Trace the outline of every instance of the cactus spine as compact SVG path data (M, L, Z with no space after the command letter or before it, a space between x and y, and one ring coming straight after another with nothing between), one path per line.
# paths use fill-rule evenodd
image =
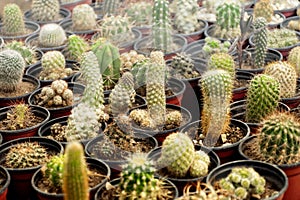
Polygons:
M265 18L267 22L271 22L274 11L272 6L270 2L270 0L261 0L256 3L255 4L253 12L254 18L263 17Z
M63 45L67 40L66 34L62 27L60 25L52 23L48 24L46 24L41 28L38 39L39 45L43 47L55 47Z
M203 133L206 135L204 142L205 146L211 146L215 145L221 134L225 132L228 129L230 120L229 109L228 109L232 98L233 80L232 76L226 71L219 69L214 70L210 70L203 74L202 78L199 82L203 96L203 109L201 115L201 124Z
M56 21L59 17L59 13L60 5L58 0L33 0L32 3L31 7L32 13L32 18L37 21L44 21L42 22L49 21Z
M96 28L97 22L96 20L97 16L95 13L94 9L89 5L87 4L81 4L76 6L75 6L72 12L72 16L73 30L80 31L91 30Z
M227 53L223 53L219 52L221 53L215 53L210 56L207 63L208 65L208 70L221 69L225 70L225 71L229 72L229 73L234 79L235 75L235 63L233 57Z
M297 74L295 68L287 62L283 62L279 61L277 62L271 63L266 66L265 69L264 73L268 75L272 76L279 82L280 86L280 97L283 98L290 98L295 96L296 94L297 80Z
M88 51L90 48L89 44L82 38L80 36L76 35L70 35L68 38L67 48L66 57L70 60L74 60L80 62L81 58L83 53Z
M18 86L18 85L22 80L23 74L25 67L25 62L21 54L14 50L11 50L7 49L9 50L4 50L0 52L0 90L4 92L12 92L16 90Z
M4 34L4 35L13 36L23 35L25 32L25 24L23 18L23 14L20 8L17 4L16 4L11 3L4 6L3 19L3 26L2 30Z
M65 152L65 157L63 165L64 166L63 175L63 184L62 186L64 194L64 199L67 200L89 200L89 189L88 182L87 167L86 162L84 158L84 153L83 148L81 144L77 142L72 142L68 144L67 144Z
M255 19L254 24L255 31L254 34L255 54L254 63L255 61L255 67L260 68L264 67L265 63L266 52L267 48L267 23L266 19L262 17L259 17Z
M287 61L294 66L298 76L300 75L300 47L298 46L296 47L295 47L290 51L288 56Z
M169 5L168 1L166 0L155 0L154 2L152 20L153 25L152 26L153 43L156 50L160 50L165 52L170 51L170 47L172 43L172 34L171 36L172 29L170 20Z
M248 122L257 123L261 122L262 119L270 114L275 111L278 105L278 101L280 98L280 87L279 83L274 77L264 74L259 74L261 75L257 75L251 80L249 88L247 92L247 101L246 106L245 121Z
M104 0L103 8L104 14L105 15L113 15L117 14L117 12L120 6L120 0Z
M34 64L37 60L37 56L34 47L29 47L24 44L24 42L20 41L15 41L15 40L10 42L5 45L5 48L8 49L14 50L20 53L24 59L27 65Z

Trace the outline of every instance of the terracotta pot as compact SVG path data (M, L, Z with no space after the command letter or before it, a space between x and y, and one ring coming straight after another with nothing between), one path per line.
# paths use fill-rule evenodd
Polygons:
M9 173L6 168L5 168L2 166L0 166L0 170L1 178L3 175L4 179L3 180L1 179L3 181L2 184L3 186L4 187L0 188L0 200L6 200L7 198L8 188L10 184L11 180L11 177Z
M284 194L283 200L299 200L300 195L300 191L298 185L300 181L300 162L292 164L288 165L287 164L279 165L272 165L278 167L282 170L283 170L286 175L288 179L288 186L286 191ZM251 160L251 158L250 158L244 154L245 144L256 138L256 136L251 136L240 144L239 147L239 153L242 157L242 158L247 160Z
M70 11L71 12L73 11L74 7L78 6L76 5L85 4L91 4L92 2L92 0L74 0L73 2L65 3L61 3L60 6Z
M264 162L248 160L238 160L240 161L235 161L221 165L211 171L207 177L206 182L206 183L210 185L214 185L215 182L221 179L226 177L230 173L233 168L238 167L251 167L262 176L266 179L266 181L270 183L274 186L278 188L275 188L278 190L278 194L275 195L269 198L263 199L266 200L282 200L285 192L287 188L288 184L287 178L283 171L277 167L273 165Z
M31 111L32 112L37 116L43 118L43 121L38 124L37 124L34 126L23 129L13 130L0 130L0 134L1 133L3 138L3 142L5 142L16 139L21 138L36 136L37 136L37 134L39 127L43 125L48 121L50 117L50 113L49 112L46 108L38 106L32 105L29 106L29 107ZM6 118L7 117L7 113L15 106L9 106L0 109L0 119L2 120Z

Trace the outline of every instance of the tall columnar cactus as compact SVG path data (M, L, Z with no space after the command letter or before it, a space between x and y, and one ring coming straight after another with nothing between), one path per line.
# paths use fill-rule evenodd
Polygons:
M226 53L213 53L209 58L207 63L208 65L208 69L211 70L218 69L222 69L228 72L234 79L235 75L235 63L233 58L230 54Z
M66 34L64 30L60 25L52 23L48 24L46 24L41 28L38 39L39 45L42 47L55 47L63 45L67 40Z
M155 52L151 52L150 57L151 61L146 75L146 94L147 106L150 117L153 119L154 126L163 125L165 121L166 110L165 83L165 69L166 67L163 55L164 54L160 51L153 51Z
M134 25L137 26L144 26L151 25L152 21L152 3L150 2L140 1L142 2L136 2L130 3L127 7L126 5L125 13L129 18L130 22L134 22Z
M290 51L288 56L287 61L294 66L296 71L299 77L300 73L300 46L296 46L298 47L295 47Z
M121 5L120 0L104 0L103 5L103 9L104 13L102 14L107 15L116 15L118 10L120 6Z
M188 34L189 34L196 31L200 28L200 24L198 21L198 16L199 6L197 0L177 0L176 5L176 9L174 21L176 28L177 29L179 33Z
M82 145L78 142L72 142L67 144L65 152L65 157L63 165L64 166L63 175L63 184L62 186L65 200L89 200L89 190L87 169L87 165L84 156L84 151Z
M37 61L37 57L36 52L34 47L27 46L21 41L14 41L16 40L9 42L5 44L5 48L8 49L14 50L20 53L24 59L27 65L33 64Z
M13 4L8 4L4 6L3 15L3 25L2 30L1 30L4 35L13 36L23 35L25 32L25 24L23 18L23 14L20 8L17 4L15 4L11 3Z
M63 168L64 156L62 153L61 155L57 155L50 158L50 159L41 169L42 172L45 178L46 177L49 181L49 182L53 187L57 188L61 188L62 186L62 180Z
M253 12L254 18L263 17L265 18L267 22L271 22L272 18L274 14L274 11L272 6L270 2L270 0L261 0L257 2L256 1Z
M170 50L170 47L172 43L172 28L170 19L169 6L169 2L166 0L155 0L154 2L152 18L152 34L154 47L156 50L160 50L166 52Z
M59 0L33 0L32 3L31 8L32 14L32 18L37 21L44 21L42 22L49 21L54 21L58 19L59 17L59 13L60 7Z
M219 69L214 70L210 70L203 74L202 78L199 82L203 96L203 109L201 115L201 124L203 133L206 135L204 142L205 145L210 146L214 146L222 133L223 133L228 129L230 120L229 110L229 106L232 98L233 80L232 76L226 71Z
M241 13L239 4L234 3L224 3L220 5L219 5L216 10L216 21L217 25L221 27L221 29L229 30L233 28L237 28L239 25Z
M266 52L267 48L267 23L266 19L262 17L259 17L255 19L254 24L253 24L255 29L254 33L254 37L255 51L255 56L254 60L255 64L255 67L260 68L264 67L265 63Z
M289 164L294 163L295 158L299 158L300 144L300 126L299 122L292 114L288 113L274 113L263 120L263 125L259 131L259 151L263 158L269 162L280 165L281 164Z
M66 55L67 59L72 60L74 60L80 62L83 53L88 51L90 48L90 46L86 40L85 42L85 39L77 35L71 35L68 37L67 50Z
M247 100L246 107L245 120L246 122L257 123L261 122L261 120L276 110L280 96L280 85L278 81L273 77L265 74L259 74L261 75L257 75L251 80L249 88L247 92Z
M283 98L290 98L295 96L296 94L297 80L297 74L295 69L293 65L292 65L287 62L277 61L279 62L274 62L269 64L265 67L264 74L266 74L272 76L279 82L280 86L280 97Z
M72 16L73 30L80 31L91 30L96 28L97 22L96 20L97 16L94 10L90 5L86 4L82 4L75 6L72 12Z
M24 72L25 66L25 62L21 54L14 50L11 50L7 49L9 50L4 50L0 52L0 90L4 92L11 92L16 90L18 86L18 84L22 81L22 77Z

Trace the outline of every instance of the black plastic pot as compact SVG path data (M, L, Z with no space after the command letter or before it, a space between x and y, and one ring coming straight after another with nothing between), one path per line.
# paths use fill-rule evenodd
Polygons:
M204 37L204 32L208 27L208 22L204 20L199 19L198 22L198 23L202 25L202 28L199 30L192 33L187 34L177 33L177 34L181 35L187 39L187 43L189 43L200 40L201 39Z
M269 198L263 200L279 200L283 198L284 194L287 189L288 183L287 177L283 171L277 167L273 165L269 164L265 162L256 161L248 160L238 160L240 161L235 161L221 165L211 171L207 177L206 183L210 185L214 185L215 182L221 179L226 177L230 173L233 168L238 167L251 167L262 176L266 179L266 181L272 184L279 192L275 195Z
M214 36L214 33L216 25L214 24L212 25L210 25L204 32L205 37L209 37L216 38L216 36ZM223 42L228 41L233 42L235 38L230 39L218 38L221 42Z
M0 35L0 47L1 49L4 45L4 41L2 37Z
M2 181L2 183L1 183L3 187L0 188L0 200L6 200L7 198L8 188L10 184L11 180L11 177L9 173L6 168L5 168L2 166L0 166L0 176L4 178L5 179L1 179Z
M243 86L243 87L234 88L233 90L233 94L232 101L238 101L243 99L247 96L246 95L248 88L247 86ZM236 70L236 80L239 81L250 82L250 81L254 76L255 75L247 71L242 71Z
M96 14L98 18L103 18L103 13L104 15L103 10L103 2L101 2L93 1L93 3L89 5L94 9L94 11Z

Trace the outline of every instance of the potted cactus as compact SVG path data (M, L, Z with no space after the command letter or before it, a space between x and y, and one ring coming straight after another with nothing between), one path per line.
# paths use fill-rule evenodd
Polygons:
M86 4L91 4L92 2L92 0L60 0L60 6L64 8L70 10L68 11L73 12L74 8L79 5Z

